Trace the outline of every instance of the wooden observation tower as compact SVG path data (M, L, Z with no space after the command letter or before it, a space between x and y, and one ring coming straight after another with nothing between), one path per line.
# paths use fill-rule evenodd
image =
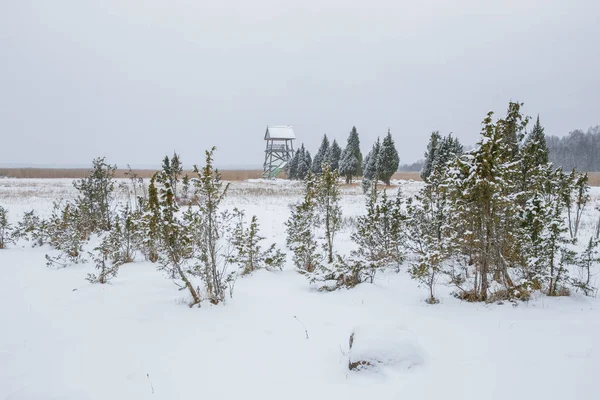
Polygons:
M285 167L294 155L293 141L295 140L295 135L291 126L287 125L268 125L266 131L264 138L266 142L265 158L263 166L263 178L274 179Z

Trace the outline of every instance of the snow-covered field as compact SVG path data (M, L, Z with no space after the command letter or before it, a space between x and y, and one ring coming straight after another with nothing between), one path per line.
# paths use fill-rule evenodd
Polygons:
M404 272L379 274L374 284L363 284L354 289L325 293L313 291L305 278L293 271L290 261L282 272L261 271L237 281L233 298L224 304L191 309L184 305L187 297L149 263L126 264L110 285L93 285L84 280L93 267L90 263L51 270L44 265L47 249L22 246L0 251L0 399L346 399L600 399L600 385L595 380L600 372L600 301L577 294L561 298L537 297L526 303L478 304L462 302L451 296L452 287L439 286L440 305L424 304L427 293ZM301 186L285 181L255 181L233 183L227 205L258 216L263 236L285 250L285 222L289 204L300 198ZM50 211L53 199L74 197L71 180L26 180L0 179L0 204L9 210L9 219L15 223L24 212L34 208L44 215ZM364 200L359 187L344 187L342 205L345 216L361 214ZM387 358L389 365L366 371L348 371L349 359L371 355ZM350 222L335 243L341 253L352 250ZM584 237L592 232L597 216L592 206L587 208L583 229ZM420 183L400 181L405 195L415 194ZM352 352L348 349L351 332L355 332ZM594 200L600 196L599 188L591 188Z

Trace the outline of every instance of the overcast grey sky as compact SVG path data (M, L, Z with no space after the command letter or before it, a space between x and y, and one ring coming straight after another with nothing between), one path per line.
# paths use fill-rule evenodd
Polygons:
M453 132L467 145L476 141L481 121L489 109L503 114L510 99L525 102L526 114L540 115L547 134L565 135L569 130L600 124L600 1L500 0L409 1L377 0L230 1L218 0L0 0L0 164L88 164L95 156L105 156L115 164L157 165L165 152L179 151L185 164L202 163L204 149L216 144L218 165L262 165L264 131L267 124L293 124L297 137L314 153L324 132L343 146L353 124L359 131L363 153L367 152L374 140L391 128L403 164L421 159L430 131Z

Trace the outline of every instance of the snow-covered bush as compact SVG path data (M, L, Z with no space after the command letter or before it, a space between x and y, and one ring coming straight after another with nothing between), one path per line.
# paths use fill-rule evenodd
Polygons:
M40 246L44 244L46 233L45 234L46 223L36 214L35 210L31 210L24 213L22 220L17 223L13 230L13 237L15 240L19 240L23 239L27 241L32 242L32 246Z
M81 215L79 208L72 203L68 202L63 205L59 202L55 202L51 217L46 221L44 232L46 236L44 241L60 252L57 256L46 255L47 266L52 267L52 266L65 267L70 264L77 264L85 261L83 245L89 240L88 220Z
M275 244L272 244L264 251L260 244L265 238L260 235L258 222L256 216L252 216L249 226L246 227L244 219L244 213L236 209L234 210L235 218L238 222L232 232L230 240L234 247L235 251L231 258L231 262L239 265L241 269L241 275L246 275L251 273L258 269L266 269L268 270L281 269L285 261L285 254L275 248Z
M8 211L4 207L0 206L0 249L5 249L8 244L13 242L13 236L11 230L12 228L8 221L8 216L7 218Z

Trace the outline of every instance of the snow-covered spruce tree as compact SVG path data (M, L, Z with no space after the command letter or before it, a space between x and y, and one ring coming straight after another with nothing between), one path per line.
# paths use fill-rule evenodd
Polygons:
M513 180L516 172L516 164L513 160L512 150L505 138L505 120L499 120L496 124L492 123L493 112L489 112L483 123L481 137L477 146L471 153L458 158L449 169L443 184L447 189L447 203L445 213L449 219L444 233L462 259L465 270L472 269L472 290L461 287L470 274L453 275L453 281L461 291L461 297L476 301L487 301L490 294L490 274L501 285L510 291L514 286L507 269L514 261L517 255L514 235L518 213Z
M160 180L166 184L157 190L157 194L149 197L150 208L157 211L156 232L158 239L158 269L165 272L181 289L187 289L192 298L189 306L199 305L201 301L199 290L192 282L191 276L199 276L199 269L194 258L194 247L192 241L189 224L185 219L178 218L179 207L171 188L169 179L165 176L160 177L156 176L166 172L162 171L155 174L150 183L153 191L155 182Z
M524 103L514 102L509 102L507 113L505 118L499 122L503 125L502 129L503 133L502 135L504 143L507 148L511 159L517 159L519 154L519 147L525 136L525 131L524 127L528 124L529 117L522 115L521 108Z
M314 174L320 174L322 171L322 164L326 162L329 149L330 145L328 140L327 135L324 135L320 146L312 162L311 171Z
M519 152L519 161L520 169L519 173L520 189L524 195L521 199L522 204L530 198L532 193L538 193L541 191L547 191L549 175L552 173L552 168L549 164L548 151L543 127L540 124L539 115L531 133L526 136L523 144Z
M412 278L428 288L429 296L426 302L430 304L435 304L439 302L435 296L435 287L438 280L444 272L443 264L450 256L450 250L451 246L443 232L447 219L444 212L446 205L445 189L442 185L447 166L434 164L433 169L429 175L425 186L415 197L408 200L405 213L406 217L405 227L403 234L405 247L411 252L417 256L417 260L411 263L408 271Z
M341 155L339 165L339 174L345 178L346 184L350 184L352 181L353 175L358 168L359 163L357 159L353 153L349 151L344 150Z
M336 140L334 139L330 147L326 156L325 162L330 165L332 170L337 172L339 169L340 160L342 151Z
M0 206L0 249L5 249L8 244L13 242L13 236L11 232L12 228L8 221L8 211L4 207Z
M105 157L94 159L92 169L88 177L79 180L72 183L79 193L75 203L81 215L81 223L88 226L90 232L106 231L110 230L112 222L112 206L115 186L114 179L114 174L116 169L116 165L110 165L105 162Z
M458 139L453 137L450 133L449 135L440 138L438 142L436 151L435 152L435 158L433 162L433 169L440 171L445 171L447 168L447 164L453 160L457 157L463 154L463 147L460 143Z
M304 274L309 274L315 272L321 265L323 256L319 251L319 247L316 239L315 228L318 222L317 206L316 199L316 187L315 176L310 172L305 180L305 186L304 197L301 203L291 206L291 214L289 218L286 222L287 246L293 253L293 262L297 270Z
M424 163L423 168L420 175L423 181L427 182L429 176L431 175L436 157L436 150L439 142L441 138L439 131L433 131L430 137L426 152L424 154Z
M353 153L358 163L357 169L353 175L357 177L362 175L363 171L362 170L362 166L363 158L362 153L360 149L360 142L359 135L355 126L354 125L348 137L346 149L350 152Z
M298 175L298 166L301 153L301 149L298 149L294 154L294 155L291 160L290 160L286 166L286 171L288 179L292 180L296 180Z
M348 137L346 146L340 157L339 174L346 178L346 183L348 184L352 182L353 177L357 177L362 175L363 157L360 148L360 141L356 127L353 127Z
M198 200L198 208L196 212L190 212L190 221L199 227L192 236L193 245L198 253L197 257L202 273L205 284L206 296L213 305L225 301L227 290L231 293L231 287L234 277L234 273L228 270L233 249L225 239L225 234L229 227L230 215L220 212L220 207L226 196L229 186L222 181L220 172L213 167L213 157L216 146L209 151L206 151L205 166L200 169L194 164L194 173L198 176L194 177L195 195Z
M372 149L367 155L364 159L362 168L363 170L363 177L362 184L363 192L367 193L371 187L374 182L376 187L380 175L379 166L379 154L381 145L379 137L374 144Z
M315 190L315 198L319 214L318 218L325 230L325 241L324 245L327 255L327 262L331 264L334 260L333 255L334 251L333 249L335 234L341 229L341 220L342 216L340 204L340 192L338 179L339 175L331 166L324 163L322 167L322 173L316 177Z
M311 165L312 161L309 151L304 148L304 145L302 145L299 151L299 156L296 177L295 175L295 179L300 180L305 180L308 175L311 169Z
M232 233L231 242L235 248L235 252L232 256L230 262L238 264L241 269L241 275L247 275L259 269L273 270L278 269L282 269L286 256L280 250L275 248L275 244L271 244L265 251L260 244L265 238L260 233L258 222L256 216L252 216L249 226L246 227L244 219L244 213L236 209L234 210L235 218L238 221Z
M383 181L387 187L390 185L390 180L394 173L397 171L399 163L399 157L389 129L388 132L381 144L380 149L378 153L379 179Z
M73 204L68 202L64 206L59 202L55 202L51 216L46 222L44 232L47 235L44 241L60 252L58 256L51 256L46 253L47 266L65 267L70 264L77 264L85 261L83 246L89 239L89 233L88 226L89 220L81 214L80 209Z
M358 284L368 279L372 284L377 272L389 268L394 268L398 271L405 257L402 233L405 217L402 211L401 198L397 196L396 200L389 200L384 189L380 199L377 190L376 183L372 182L371 187L367 196L366 211L365 215L357 217L356 231L352 233L351 238L357 245L357 249L351 253L352 259L349 265L354 271Z

